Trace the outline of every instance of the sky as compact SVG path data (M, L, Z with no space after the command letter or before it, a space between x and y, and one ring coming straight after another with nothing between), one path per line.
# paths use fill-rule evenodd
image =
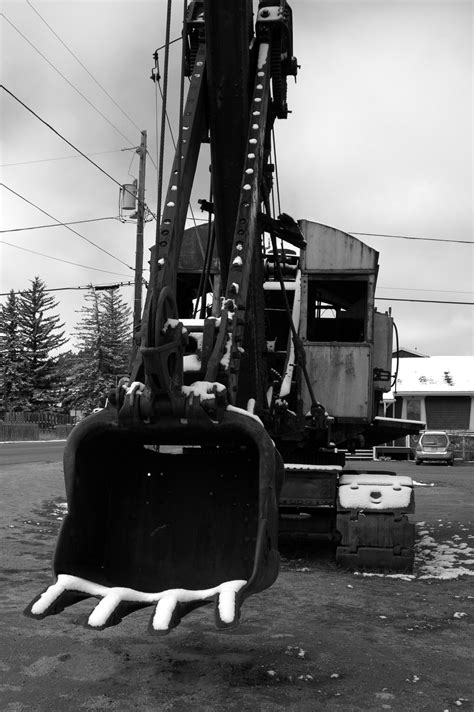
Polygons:
M473 203L473 2L452 0L394 0L344 1L293 0L294 52L301 66L296 83L289 77L288 100L291 115L275 126L281 211L352 233L377 233L358 237L380 253L376 305L380 311L392 310L402 345L428 355L474 355L473 304L440 304L432 302L474 302ZM0 293L27 288L36 274L53 290L66 331L72 338L86 291L70 288L132 282L135 256L135 224L118 222L119 185L137 178L140 131L147 130L149 155L146 168L146 202L154 213L157 205L157 124L160 120L161 101L156 85L150 79L154 50L164 45L167 2L4 0L1 5L1 84L108 174L101 172L4 90L0 90L1 111L0 198ZM180 42L174 43L170 52L170 122L177 135ZM174 1L171 38L180 36L183 3ZM80 236L61 226L13 232L20 228L110 217L71 226ZM201 179L192 195L194 215L201 216L197 198L207 198L208 188ZM145 227L145 258L155 237L155 221ZM172 153L169 134L164 159L164 183L166 187ZM133 286L122 286L121 293L127 305L133 306ZM160 66L163 71L164 51L159 50ZM428 239L401 239L380 234Z

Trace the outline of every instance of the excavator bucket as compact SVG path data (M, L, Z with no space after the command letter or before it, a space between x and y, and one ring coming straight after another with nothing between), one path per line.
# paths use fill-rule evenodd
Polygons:
M163 633L176 626L184 615L199 606L214 602L217 628L236 625L244 598L270 586L277 577L279 556L277 550L277 502L283 476L283 462L271 439L257 418L237 409L226 410L218 423L207 418L192 422L170 416L153 423L123 425L119 421L116 408L109 406L86 418L74 428L65 447L64 466L68 511L59 536L53 560L54 583L32 601L24 613L38 619L60 612L67 606L89 596L101 599L87 620L90 627L101 628L118 623L126 614L145 606L155 606L150 625L151 632Z

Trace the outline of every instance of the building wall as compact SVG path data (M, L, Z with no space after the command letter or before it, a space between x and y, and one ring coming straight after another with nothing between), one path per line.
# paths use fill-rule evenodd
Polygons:
M468 430L470 425L471 397L467 396L425 396L425 403L427 427L433 429L456 430Z
M411 420L420 420L426 422L428 429L440 429L444 430L469 431L474 430L474 397L469 395L460 395L456 396L447 394L434 396L418 396L412 395L397 396L395 407L395 417Z
M454 396L450 395L442 396L421 396L397 395L395 402L385 404L385 416L406 419L415 418L427 423L427 429L447 430L455 447L455 458L474 461L474 396L466 395ZM410 447L414 452L419 436L407 436L385 444L403 447Z

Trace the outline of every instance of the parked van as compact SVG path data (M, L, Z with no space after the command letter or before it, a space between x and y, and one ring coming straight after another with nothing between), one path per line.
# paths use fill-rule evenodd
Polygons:
M454 463L454 449L448 435L445 431L433 430L426 430L421 435L415 451L415 461L416 465L420 465L423 461L439 461L444 462L451 467Z

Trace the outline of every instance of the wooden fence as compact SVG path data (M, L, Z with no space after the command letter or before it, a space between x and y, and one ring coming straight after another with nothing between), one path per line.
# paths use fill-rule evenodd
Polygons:
M40 438L39 428L38 424L24 423L10 423L0 422L0 441L4 442L32 440L39 440Z
M40 430L44 431L53 430L56 426L73 425L76 420L68 414L58 412L50 410L43 410L41 411L6 411L0 412L0 420L6 424L29 425L37 425Z

